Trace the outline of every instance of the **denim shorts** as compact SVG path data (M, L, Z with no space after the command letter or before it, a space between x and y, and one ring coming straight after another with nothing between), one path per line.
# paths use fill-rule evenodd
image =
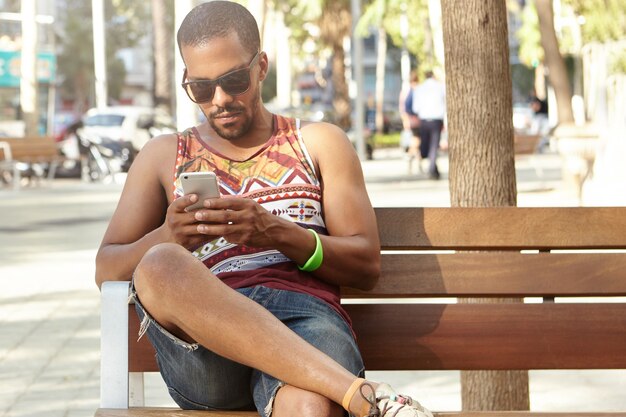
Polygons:
M199 410L257 410L261 416L270 417L276 392L284 383L267 374L224 358L195 343L189 343L174 336L150 317L140 303L133 289L137 312L142 323L139 338L146 332L155 349L158 366L172 398L182 409ZM257 286L236 290L264 307L305 340L332 358L354 375L362 377L364 373L364 365L350 327L340 315L324 301L306 294Z

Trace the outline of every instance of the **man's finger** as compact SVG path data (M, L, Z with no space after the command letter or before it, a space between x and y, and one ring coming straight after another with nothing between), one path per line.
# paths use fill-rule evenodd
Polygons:
M195 194L190 194L179 197L172 202L172 205L175 210L179 212L183 212L189 206L193 204L198 201L198 196Z

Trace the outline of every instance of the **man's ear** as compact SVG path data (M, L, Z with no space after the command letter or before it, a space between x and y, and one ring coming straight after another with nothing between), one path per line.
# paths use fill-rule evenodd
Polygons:
M266 53L262 51L261 53L260 51L259 62L260 71L259 74L259 81L264 81L267 76L269 67L269 63L268 58Z

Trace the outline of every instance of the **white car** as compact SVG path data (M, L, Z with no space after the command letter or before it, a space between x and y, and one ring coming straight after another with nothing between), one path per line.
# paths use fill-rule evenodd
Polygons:
M100 109L96 108L88 110L83 119L83 130L86 135L90 134L122 142L130 142L135 150L139 151L150 138L158 134L175 131L174 123L167 113L159 109L150 107L128 106L112 106Z

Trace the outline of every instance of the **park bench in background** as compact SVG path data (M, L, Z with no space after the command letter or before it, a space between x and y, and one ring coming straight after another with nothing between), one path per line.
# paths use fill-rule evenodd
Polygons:
M376 208L383 255L381 279L375 289L367 292L343 287L342 295L351 316L367 370L602 369L626 369L626 298L613 298L626 296L626 207L602 208L504 208ZM128 282L105 282L102 288L102 336L101 407L96 413L97 417L160 416L251 417L258 414L249 412L195 412L143 407L143 372L157 372L153 349L145 337L137 341L138 321L133 307L127 304ZM447 303L448 297L540 297L533 303ZM558 414L511 412L435 413L450 416L541 416ZM560 415L588 416L626 416L626 412L607 413L576 412ZM440 303L418 303L421 298L442 298Z
M514 151L515 155L531 155L537 152L541 141L541 135L537 134L524 134L515 132L514 137Z
M515 131L514 136L514 152L516 160L523 158L526 158L535 171L538 179L543 182L544 178L544 173L542 168L536 159L536 155L541 152L540 145L542 138L540 134L528 134Z
M58 165L66 159L61 154L56 143L52 137L42 136L40 137L22 137L18 138L0 137L0 174L4 171L10 173L14 188L19 188L22 176L26 174L40 182L44 177L51 181L54 178Z

